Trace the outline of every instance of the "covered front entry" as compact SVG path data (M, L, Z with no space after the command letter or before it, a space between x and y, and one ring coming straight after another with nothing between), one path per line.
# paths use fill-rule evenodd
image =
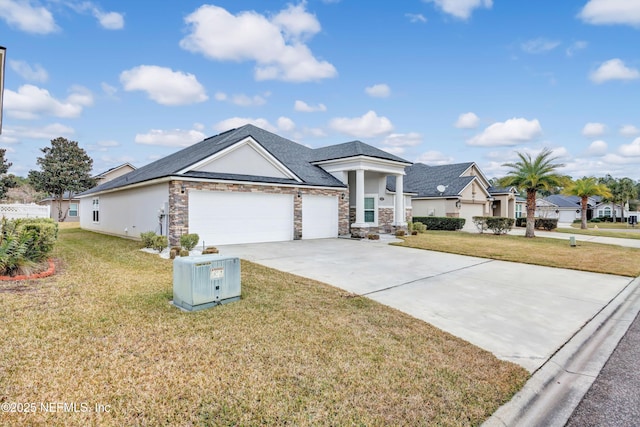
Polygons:
M200 244L213 245L245 243L271 242L293 240L294 224L294 209L293 194L282 194L247 192L226 192L190 190L189 195L189 233L197 233L200 237Z
M302 195L302 239L332 238L338 237L339 229L339 221L338 196L312 195Z

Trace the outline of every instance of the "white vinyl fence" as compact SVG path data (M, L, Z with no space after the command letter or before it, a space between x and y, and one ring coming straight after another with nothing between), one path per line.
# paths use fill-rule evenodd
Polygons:
M27 218L50 218L50 206L42 206L34 204L2 204L0 207L0 218L4 217L8 219Z

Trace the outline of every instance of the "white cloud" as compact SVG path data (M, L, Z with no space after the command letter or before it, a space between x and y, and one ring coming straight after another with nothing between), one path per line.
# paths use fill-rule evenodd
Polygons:
M423 23L427 22L427 19L423 16L425 15L420 14L406 13L405 16L409 19L411 23Z
M467 141L467 145L480 146L512 146L531 141L541 135L542 131L541 125L537 119L529 120L522 118L513 118L503 122L496 122L485 129L482 133L475 136Z
M310 105L305 102L300 100L296 100L294 106L294 110L300 112L323 112L327 110L326 106L325 105L321 103L315 106Z
M390 87L386 84L376 84L365 88L365 92L371 97L384 98L389 97L391 93Z
M640 71L626 66L622 60L616 58L607 61L601 64L598 69L591 73L590 77L592 81L599 84L611 80L632 80L640 78Z
M49 77L47 71L39 64L35 64L33 68L28 63L24 61L14 60L9 60L8 62L11 69L21 76L25 80L34 82L43 83L47 81Z
M446 155L438 151L430 150L420 155L414 162L423 163L433 166L436 165L440 165L451 164L454 160L454 158Z
M149 98L163 105L186 105L206 101L208 97L204 88L198 81L193 74L185 73L178 71L174 71L169 68L146 65L143 65L124 71L120 75L120 80L125 90L130 91L139 90L147 92Z
M620 24L636 26L640 26L640 2L633 0L590 0L579 13L578 17L588 23L597 25L616 24Z
M289 132L293 131L295 128L295 124L293 120L287 117L278 117L277 124L278 128L282 131Z
M0 0L0 18L4 19L9 26L17 28L22 31L37 34L47 34L55 32L59 30L50 11L41 6L32 5L30 0Z
M566 49L566 55L570 57L572 56L579 51L582 50L586 49L588 46L588 42L584 41L577 41L573 43Z
M636 157L640 156L640 137L635 139L632 143L620 146L619 149L620 154L627 157Z
M472 129L477 128L480 122L479 118L476 114L472 112L467 112L469 113L464 113L459 116L455 124L455 128L468 129Z
M493 4L492 0L422 0L428 3L433 3L444 12L457 18L465 20L469 18L474 10L475 9L484 7L485 8L490 9Z
M312 81L335 77L337 73L335 67L327 61L318 60L303 42L320 31L320 25L315 17L304 10L305 2L296 6L292 5L270 19L254 11L248 11L233 15L223 8L212 5L203 5L184 19L189 26L189 34L180 41L180 46L187 51L201 54L210 59L222 61L254 61L256 65L254 74L255 80L279 80L291 82L299 82Z
M267 92L262 95L258 95L250 96L243 94L235 94L230 96L225 93L221 92L215 92L214 98L218 101L227 101L235 105L244 107L255 106L260 106L266 104L267 100L266 99L271 93Z
M92 105L93 101L93 96L89 90L80 86L76 86L71 89L71 93L66 100L62 101L56 99L46 90L33 85L27 84L19 87L17 92L5 88L4 106L8 116L27 120L36 119L43 115L47 115L65 118L74 118L79 116L82 112L84 107Z
M295 42L304 40L318 33L321 29L321 25L314 15L306 12L305 7L305 2L301 2L300 4L296 5L289 4L288 8L283 10L273 17L271 22L280 28L287 39Z
M382 142L381 144L395 147L399 147L416 146L422 143L422 134L415 132L405 133L407 134L399 133L393 133L387 136Z
M350 118L335 118L331 120L329 125L333 130L359 138L367 138L379 136L389 133L393 131L393 126L390 120L384 116L380 117L373 111L369 111L360 117Z
M521 48L524 52L532 54L538 54L547 52L552 50L559 46L561 42L553 40L542 38L537 38L525 42L521 44Z
M623 125L620 129L619 133L623 136L632 137L637 135L640 134L640 129L633 125Z
M323 129L319 128L304 128L303 131L304 134L316 138L322 138L327 136L325 131Z
M112 140L106 140L104 141L100 141L94 145L88 145L87 149L94 152L105 152L109 151L110 148L116 147L120 145L119 142Z
M106 29L113 30L118 30L124 28L124 17L122 14L115 12L102 12L96 9L93 13L98 20L101 26Z
M253 125L274 133L278 131L277 127L273 125L267 120L263 118L253 118L233 117L220 121L212 127L219 132L223 132L232 129L238 128L247 124L251 124Z
M386 146L387 147L380 147L381 150L394 155L399 156L403 155L405 151L405 147L393 147L395 146L390 147Z
M102 81L101 86L101 87L104 93L109 97L114 97L118 90L117 88L108 84Z
M3 133L0 137L4 143L16 143L23 139L37 139L50 140L59 136L69 137L75 133L74 129L68 126L57 123L53 123L42 127L23 126L13 127L7 127L3 128Z
M598 137L604 134L606 130L606 126L601 123L591 122L586 124L583 128L582 133L584 136L592 138L593 137Z
M186 147L203 140L207 136L198 130L183 130L179 129L169 130L152 129L147 134L136 134L134 142L145 145L150 145L174 147Z
M600 140L596 140L591 143L587 150L587 153L592 156L604 156L606 153L608 148L608 144L604 141Z

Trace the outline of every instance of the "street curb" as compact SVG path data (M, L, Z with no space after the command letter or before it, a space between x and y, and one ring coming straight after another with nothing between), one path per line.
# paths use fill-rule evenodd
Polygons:
M625 288L569 340L541 367L534 373L524 387L508 402L502 406L488 419L481 425L484 427L524 426L528 427L539 426L543 427L564 426L588 390L640 311L640 276L630 282Z

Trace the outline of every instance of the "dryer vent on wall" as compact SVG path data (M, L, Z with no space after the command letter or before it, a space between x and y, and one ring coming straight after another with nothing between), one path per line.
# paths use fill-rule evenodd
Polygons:
M240 271L240 262L238 258L215 255L203 255L199 256L182 257L174 259L173 268L173 305L189 311L193 311L203 309L230 302L239 300L241 294Z

